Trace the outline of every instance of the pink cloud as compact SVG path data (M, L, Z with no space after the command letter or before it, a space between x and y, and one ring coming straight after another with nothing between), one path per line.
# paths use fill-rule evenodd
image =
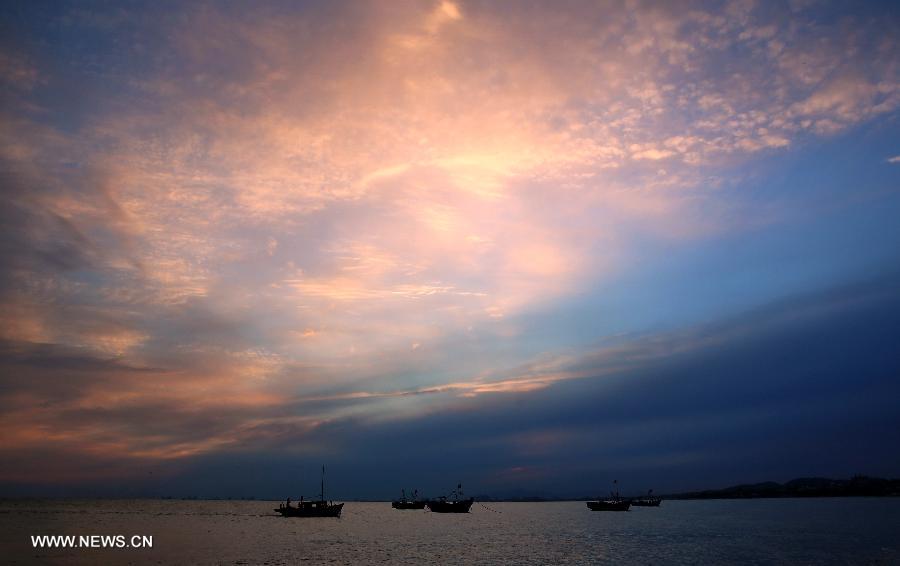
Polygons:
M257 12L238 18L210 7L194 8L176 22L161 22L175 60L113 83L132 97L83 115L79 127L54 127L30 96L44 88L50 68L17 54L0 53L0 74L15 94L0 126L0 152L21 187L8 197L21 218L21 238L36 251L9 270L17 292L2 297L3 337L11 342L58 345L133 368L167 368L136 377L124 369L53 410L20 410L9 434L17 445L83 440L82 448L144 458L176 458L279 435L302 435L325 421L322 415L287 415L292 402L411 399L436 394L459 399L539 390L583 374L558 368L516 373L522 361L501 346L521 332L514 319L600 284L629 264L633 233L656 241L685 242L734 229L717 194L715 179L758 152L781 152L809 135L834 135L900 106L893 39L871 52L857 35L836 33L803 20L763 21L750 5L736 3L720 15L660 6L643 9L589 5L549 10L537 3L495 12L488 5L438 2L413 6L379 3L336 8L326 16ZM196 439L161 431L152 441L126 428L104 431L102 410L137 403L171 405L180 417L215 404L236 417L213 422ZM491 339L502 345L481 357L439 352L445 340L464 352ZM67 430L73 411L96 411L92 420ZM433 369L453 355L460 373ZM383 383L399 370L413 383ZM342 407L338 416L358 415L363 409ZM41 403L31 397L15 401L20 408ZM329 387L352 393L321 393Z

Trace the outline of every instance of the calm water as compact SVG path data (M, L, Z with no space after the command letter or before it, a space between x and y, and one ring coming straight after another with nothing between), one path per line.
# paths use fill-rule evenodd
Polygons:
M494 512L476 503L469 515L443 515L420 511L393 511L388 503L346 503L341 519L281 518L270 511L277 504L255 501L0 501L0 554L4 563L141 563L262 564L328 563L343 564L466 564L470 563L503 564L687 563L900 564L900 498L846 498L727 501L664 501L660 509L638 508L626 513L591 512L580 502L488 504ZM122 549L40 550L31 548L30 534L153 535L153 549Z

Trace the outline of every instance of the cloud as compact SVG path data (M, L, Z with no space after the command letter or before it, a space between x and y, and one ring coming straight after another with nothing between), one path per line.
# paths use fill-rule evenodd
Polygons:
M794 297L721 321L662 334L629 337L569 356L539 359L497 374L405 390L368 391L339 386L334 392L315 395L249 387L242 369L223 375L234 359L204 377L161 368L128 366L116 358L103 358L52 345L5 344L0 358L4 371L4 450L29 462L30 455L62 449L78 452L86 464L61 470L58 478L44 470L31 481L75 481L89 476L93 463L115 454L121 459L116 474L148 465L170 467L183 458L198 462L222 453L237 461L274 450L286 458L304 458L327 451L330 457L356 467L376 455L383 462L396 446L420 445L415 465L425 477L436 478L428 463L439 457L428 445L483 455L457 470L491 486L491 473L521 465L537 471L526 483L546 489L563 475L581 470L633 469L639 477L651 477L653 470L670 470L682 482L680 469L710 462L726 449L736 461L765 449L771 427L790 419L803 430L867 430L894 414L895 362L889 337L900 313L895 276L882 278L817 294ZM807 456L843 474L838 461L828 461L832 442L824 432L816 441L803 436L804 453L782 462L785 470L804 469ZM29 468L7 466L4 483L28 481ZM607 450L621 454L614 467L588 456ZM44 399L39 409L32 399Z
M18 375L8 382L8 423L17 447L175 461L260 444L294 441L308 451L317 447L310 432L339 423L429 415L463 401L548 392L564 383L581 382L606 363L610 373L643 362L652 348L645 343L632 361L623 351L585 357L583 367L567 367L554 347L529 341L526 315L603 287L641 261L642 245L696 242L738 229L724 183L763 154L777 154L895 112L899 102L891 25L848 15L839 21L818 17L814 6L794 15L733 4L726 11L621 5L518 6L515 11L484 4L314 4L294 12L271 4L247 14L222 6L194 6L177 16L134 10L71 9L48 15L39 6L21 16L66 29L64 37L40 25L16 33L35 36L0 47L0 76L5 85L0 126L0 310L7 363ZM30 468L10 469L8 478L27 478Z

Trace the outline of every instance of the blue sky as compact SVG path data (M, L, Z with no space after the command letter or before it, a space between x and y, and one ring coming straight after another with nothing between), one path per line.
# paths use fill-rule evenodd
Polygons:
M881 449L898 428L900 211L900 57L897 12L889 5L820 2L610 3L473 3L444 1L384 3L9 4L0 13L2 215L0 477L3 494L235 495L278 496L326 462L343 497L387 497L405 485L436 493L462 479L474 493L580 496L601 490L615 477L625 489L674 491L800 475L898 474L900 460ZM47 459L71 464L47 469Z

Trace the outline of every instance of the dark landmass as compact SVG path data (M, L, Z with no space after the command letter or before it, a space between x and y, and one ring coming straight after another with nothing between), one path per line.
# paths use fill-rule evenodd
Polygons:
M823 497L878 496L900 496L900 479L887 479L862 476L856 476L850 479L806 478L798 478L785 483L767 482L752 484L745 484L719 489L661 495L663 499L693 500L698 499L739 499L762 498ZM475 496L476 501L489 502L534 502L557 501L580 501L597 499L597 494L574 498L562 498L531 496L497 497L486 495ZM625 497L625 493L622 497L632 499L643 495Z
M798 478L782 484L774 482L738 485L722 489L666 495L664 499L738 499L761 498L815 497L880 496L900 496L900 479L887 479L856 476L850 479L806 478Z

